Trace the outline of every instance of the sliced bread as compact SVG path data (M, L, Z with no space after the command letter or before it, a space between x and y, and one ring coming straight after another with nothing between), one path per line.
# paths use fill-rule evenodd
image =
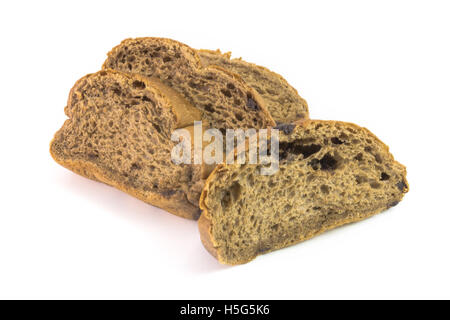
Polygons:
M171 151L175 144L171 139L172 130L192 124L196 120L201 120L201 113L176 92L157 81L137 75L132 75L111 70L107 70L88 75L77 81L70 93L65 113L69 118L55 135L50 147L50 153L59 164L83 176L111 185L148 203L164 209L172 213L186 218L197 219L199 215L198 200L203 184L200 165L175 164L171 160Z
M240 58L235 58L231 59L231 52L223 53L218 50L215 51L202 49L197 51L203 65L216 65L238 74L243 78L245 82L257 91L265 101L266 105L274 120L278 123L291 123L297 120L309 118L308 106L306 102L290 84L280 75L264 67L251 63L245 61Z
M386 145L366 129L350 123L328 121L306 120L296 124L279 126L279 171L272 175L259 175L260 165L240 164L218 165L206 181L200 200L200 207L203 211L198 223L202 242L208 251L222 263L231 264L246 263L261 254L291 245L310 238L326 230L366 218L396 205L408 190L405 167L394 160Z
M145 38L127 39L110 51L102 68L137 74L150 78L156 78L166 85L178 92L194 106L200 110L205 127L210 127L218 129L237 128L263 128L275 125L274 121L267 110L264 101L255 90L248 85L236 74L216 66L203 67L196 51L185 44L169 39L149 37Z

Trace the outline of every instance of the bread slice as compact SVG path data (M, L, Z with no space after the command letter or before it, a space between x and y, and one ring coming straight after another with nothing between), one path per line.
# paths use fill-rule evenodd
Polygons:
M102 68L107 69L112 69L158 79L163 83L181 94L184 98L201 111L205 127L210 127L218 129L237 128L263 128L275 125L274 121L267 110L264 101L255 90L248 85L237 75L216 66L203 67L195 50L182 43L169 39L149 37L145 38L127 39L110 51Z
M394 160L386 145L366 129L350 123L327 121L307 120L296 124L280 126L279 151L279 171L272 175L259 175L260 165L239 164L218 165L207 180L200 201L200 207L203 211L198 223L202 241L207 250L221 262L228 264L239 264L248 262L261 254L291 245L310 238L326 230L366 218L396 205L408 190L405 167Z
M171 161L171 152L175 142L171 141L171 132L177 128L184 127L196 120L201 120L201 113L171 89L158 82L144 77L108 70L88 75L77 81L70 93L65 113L69 118L55 135L50 147L50 153L59 164L83 176L111 185L148 203L157 206L182 217L196 219L199 215L198 201L203 184L201 177L201 169L199 165L175 164Z
M208 50L202 49L198 51L201 62L205 65L216 65L240 75L246 83L256 90L260 94L273 118L278 123L291 123L295 121L309 118L309 114L307 102L298 94L297 90L290 85L282 76L264 67L251 63L245 61L240 58L231 59L231 52L223 53L219 50Z

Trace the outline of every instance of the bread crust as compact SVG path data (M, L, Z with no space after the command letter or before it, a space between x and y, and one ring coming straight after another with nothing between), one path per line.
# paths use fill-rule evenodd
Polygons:
M198 225L200 236L202 243L208 252L220 262L223 263L222 259L218 252L217 248L214 246L213 239L211 232L211 228L212 224L210 219L205 216L207 215L202 214L199 219L198 221Z
M228 165L238 167L238 164L230 164L226 165L222 164L217 166L206 180L200 199L200 208L202 211L201 217L198 221L198 226L201 240L207 251L221 263L225 264L234 265L248 263L262 253L257 254L249 260L238 261L231 263L222 256L217 242L216 242L212 233L212 223L211 215L205 201L210 190L212 184L222 170L226 170ZM335 222L333 225L323 227L315 232L303 236L293 241L282 243L263 252L266 253L270 252L292 245L299 243L312 238L324 232L346 224L356 222L379 213L389 208L389 207L379 207L378 209L367 212L360 212L359 215ZM357 129L361 129L365 131L374 139L379 142L387 153L390 148L371 132L367 129L352 123L338 121L316 120L306 119L295 122L295 126L300 129L307 129L311 125L321 123L339 123ZM403 195L409 191L409 185L406 178L406 167L398 162L394 160L393 156L389 152L391 160L396 165L404 170L403 180L405 184Z

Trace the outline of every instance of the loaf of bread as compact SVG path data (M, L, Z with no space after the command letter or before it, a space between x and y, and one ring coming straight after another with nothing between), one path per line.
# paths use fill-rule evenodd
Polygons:
M203 67L196 51L185 44L169 39L149 37L145 38L127 39L110 51L102 68L137 74L147 77L159 79L162 83L180 93L187 101L200 110L205 127L220 129L241 128L263 128L275 125L274 121L267 110L264 101L257 92L244 82L240 76L217 66L209 66Z
M240 164L218 165L207 180L200 199L200 207L203 211L198 223L202 242L208 251L222 263L231 264L245 263L264 253L288 246L310 238L326 230L366 218L396 205L408 190L405 167L394 160L386 145L366 129L350 123L328 121L306 120L296 124L280 125L279 152L279 171L272 175L261 175L259 171L262 165Z
M203 184L200 165L174 164L171 160L171 151L176 143L170 140L173 130L190 125L196 120L201 120L201 113L176 92L154 79L108 70L88 75L77 81L70 93L65 113L69 118L55 135L50 147L50 153L59 164L85 177L111 185L148 203L185 218L197 219L199 215L198 201Z
M222 53L218 50L214 51L201 49L203 50L197 50L201 61L205 65L216 65L240 75L244 80L248 84L260 94L273 118L278 123L291 123L297 120L309 118L308 106L306 102L290 84L280 75L264 67L235 58L231 60L231 52Z

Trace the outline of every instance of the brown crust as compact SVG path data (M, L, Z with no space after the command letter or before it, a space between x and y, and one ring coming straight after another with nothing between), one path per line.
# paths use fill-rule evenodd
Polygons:
M200 206L202 213L198 222L198 226L201 240L206 249L221 263L235 265L249 262L258 256L258 254L249 260L242 261L235 263L229 263L222 257L212 234L212 223L210 214L206 205L205 200L209 191L211 183L216 179L216 175L228 165L221 164L216 167L209 176L206 181L200 199ZM360 216L353 217L337 222L333 225L325 227L313 233L289 243L284 244L274 247L264 253L269 252L302 242L331 229L350 223L356 222L364 219L368 217L379 213L386 209L385 207L380 207L375 211L360 213ZM338 121L316 120L305 119L305 120L298 121L294 124L303 128L306 128L310 125L318 123L338 123L364 130L374 139L381 143L387 152L389 151L389 147L380 140L380 139L367 129L352 123ZM406 178L406 167L395 160L391 154L390 156L392 161L399 166L403 168L405 173L403 179L406 185L403 194L409 191L409 185ZM237 164L231 164L230 166L240 166Z
M200 236L201 241L204 246L209 253L213 256L220 262L224 264L226 263L220 255L220 253L214 241L212 234L212 223L210 215L207 207L205 203L205 199L209 191L210 183L214 179L217 172L221 170L225 166L222 164L218 164L214 169L206 180L203 190L200 197L199 203L200 209L202 213L198 221L198 225Z
M192 49L191 48L185 44L176 40L160 37L138 37L136 38L127 38L121 41L121 43L112 48L107 54L107 57L114 56L116 51L120 49L124 43L126 43L129 41L138 40L136 41L143 40L152 40L165 42L172 43L176 43L181 47L188 51ZM197 54L193 55L193 56L199 68L202 66L200 59ZM106 65L107 61L107 60L102 64L102 69L107 69Z
M211 220L206 217L207 216L202 214L199 219L198 221L198 225L200 236L202 243L206 249L210 254L221 262L224 263L222 262L217 249L214 245L212 236L211 231Z

